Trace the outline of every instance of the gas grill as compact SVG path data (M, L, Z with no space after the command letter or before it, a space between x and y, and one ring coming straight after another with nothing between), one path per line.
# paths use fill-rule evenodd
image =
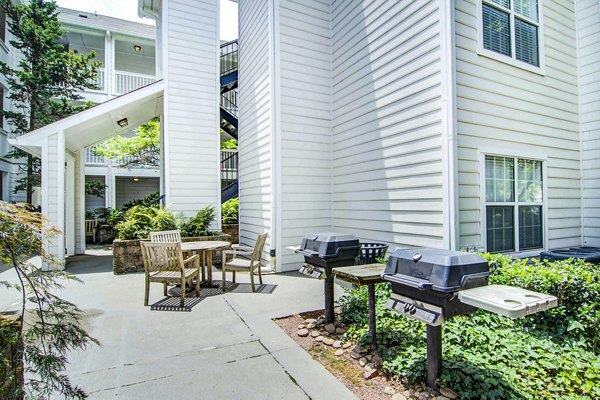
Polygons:
M325 318L328 323L333 322L334 318L334 281L332 269L338 267L353 266L358 255L359 255L360 245L358 238L350 234L328 232L324 233L310 234L305 236L300 247L294 252L304 255L305 262L299 272L309 276L320 279L324 279L325 311Z
M518 288L498 285L487 286L489 271L488 261L476 254L437 249L420 248L396 250L389 258L382 278L390 282L392 287L392 292L386 306L410 318L427 323L427 385L434 389L441 374L442 360L442 326L445 321L454 316L467 314L479 309L483 309L514 318L522 317L557 306L557 301L555 297Z

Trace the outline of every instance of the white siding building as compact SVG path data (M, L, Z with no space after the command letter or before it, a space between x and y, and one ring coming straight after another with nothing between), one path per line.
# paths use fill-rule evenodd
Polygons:
M241 230L255 233L256 227L269 230L273 238L270 249L279 271L296 269L301 259L285 247L298 244L306 233L332 230L354 233L363 240L385 242L394 247L423 246L496 251L520 255L534 255L545 249L585 245L600 245L600 96L600 4L594 0L424 0L414 1L318 0L310 1L274 0L257 7L255 1L240 0L240 53L257 54L256 49L268 49L268 55L240 58L240 70L248 73L247 79L240 81L240 158L251 162L256 180L240 180ZM262 71L259 91L248 71ZM256 130L256 106L260 105L264 123Z

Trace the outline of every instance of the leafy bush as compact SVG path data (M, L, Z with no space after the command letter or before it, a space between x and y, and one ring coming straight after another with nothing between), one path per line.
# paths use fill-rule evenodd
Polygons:
M230 139L221 143L221 149L237 149L238 147L238 141L235 139Z
M144 207L140 205L136 205L130 209L125 213L125 217L123 221L116 225L119 239L145 239L149 237L150 232L157 231L173 230L178 228L178 222L174 213L167 208L163 207L156 208L154 207Z
M96 219L100 225L115 226L119 223L124 219L124 212L119 209L113 209L109 207L107 208L99 208L92 211L86 211L86 219Z
M136 206L144 206L156 208L160 208L160 202L156 201L160 198L159 192L155 192L144 198L140 199L136 199L128 202L122 205L123 206L119 209L123 212L125 212L132 208Z
M482 311L472 314L453 318L445 324L443 337L444 355L441 384L459 392L462 398L495 399L507 399L600 398L600 355L597 347L598 307L600 300L600 270L596 267L573 261L549 263L514 260L506 257L485 255L490 261L492 283L515 285L555 295L560 299L560 306L555 310L522 319L514 320ZM389 284L380 284L376 286L377 306L377 338L384 361L384 368L387 373L414 383L423 383L426 375L426 341L425 324L407 318L384 307L390 292ZM341 298L342 316L349 325L348 335L359 340L366 345L370 340L368 332L367 291L365 287L348 292Z
M222 212L221 210L222 218L222 224L238 224L239 202L239 198L233 198L222 204Z
M182 225L181 229L181 233L183 237L194 237L205 236L210 235L209 229L210 225L214 222L216 216L216 212L213 206L209 206L202 209L193 217L188 220Z

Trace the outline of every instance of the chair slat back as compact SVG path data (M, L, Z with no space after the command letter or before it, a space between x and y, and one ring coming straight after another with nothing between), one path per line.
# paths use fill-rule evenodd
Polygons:
M265 233L258 236L255 245L254 249L251 256L251 264L253 265L256 263L260 263L262 256L263 249L268 235L268 233Z
M150 238L151 242L158 243L181 243L181 235L179 230L170 230L172 231L150 232Z
M95 220L85 220L85 231L88 232L92 232L95 227L96 227L97 221Z
M178 271L183 272L184 267L183 258L181 247L181 243L163 243L141 242L142 253L146 272L169 271Z

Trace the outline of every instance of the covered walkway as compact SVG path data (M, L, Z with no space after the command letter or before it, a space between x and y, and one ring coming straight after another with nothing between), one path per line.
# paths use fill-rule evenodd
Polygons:
M111 100L64 119L48 125L22 136L9 140L12 145L41 158L42 162L42 211L46 218L46 224L59 228L63 234L46 242L46 251L56 257L60 264L64 264L65 255L83 254L85 250L85 231L84 227L85 209L84 201L85 159L85 148L106 140L111 137L136 128L140 125L163 114L164 81L159 81Z

